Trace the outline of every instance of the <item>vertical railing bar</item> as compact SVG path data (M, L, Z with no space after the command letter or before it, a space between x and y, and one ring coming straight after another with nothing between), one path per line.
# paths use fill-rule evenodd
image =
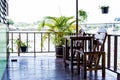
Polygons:
M12 54L13 52L13 33L11 33L11 40L12 50Z
M117 69L117 36L115 36L114 39L114 71L118 70Z
M19 41L22 41L21 40L21 33L19 31ZM18 47L18 56L20 56L20 47ZM21 42L19 42L19 43L20 43ZM17 46L18 46L18 45L17 44Z
M111 37L112 36L108 35L108 47L107 60L107 68L111 68L110 67L111 56L110 58L111 53L110 50L111 52L111 47L110 40L111 42Z
M48 52L50 52L50 32L48 35Z
M26 38L27 44L28 47L28 33L26 33L27 39ZM28 53L28 49L27 47L27 51Z
M41 33L41 42L43 38L42 37L43 33ZM41 43L41 52L43 52L42 45Z
M36 57L36 49L35 51L36 48L36 44L35 46L36 42L36 36L34 31L34 57Z
M7 65L9 60L10 54L8 50L9 50L9 32L7 30L6 35L6 39L7 37L6 41L7 39L6 44L7 42L6 47L7 45L6 49L7 55L6 53ZM8 65L7 66L8 68Z

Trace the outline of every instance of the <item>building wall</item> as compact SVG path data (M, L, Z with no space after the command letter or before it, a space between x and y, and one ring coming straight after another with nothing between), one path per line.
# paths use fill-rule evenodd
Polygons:
M7 61L7 33L8 19L7 20L8 12L8 1L6 0L0 0L0 80L2 80L3 75L6 69Z

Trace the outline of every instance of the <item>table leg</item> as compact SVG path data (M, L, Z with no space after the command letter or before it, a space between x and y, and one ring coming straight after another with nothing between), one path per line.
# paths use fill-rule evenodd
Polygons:
M67 65L66 63L66 59L68 59L69 55L67 47L67 43L68 41L69 40L65 39L65 50L64 57L65 69Z
M90 51L94 51L92 50L93 48L93 39L91 37L90 44Z
M71 39L70 49L71 53L71 71L73 74L73 40Z

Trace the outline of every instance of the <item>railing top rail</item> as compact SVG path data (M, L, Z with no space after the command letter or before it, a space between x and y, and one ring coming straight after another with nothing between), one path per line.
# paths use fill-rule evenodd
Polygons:
M45 33L45 31L9 31L9 33ZM107 34L108 36L120 36L120 34ZM87 34L92 34L92 33L87 33ZM73 34L75 34L73 33ZM51 33L51 32L50 33ZM93 33L94 34L94 33Z
M110 24L120 24L120 23L116 23L118 22L114 23L83 23L79 25L99 25Z
M108 34L108 36L120 36L120 34Z

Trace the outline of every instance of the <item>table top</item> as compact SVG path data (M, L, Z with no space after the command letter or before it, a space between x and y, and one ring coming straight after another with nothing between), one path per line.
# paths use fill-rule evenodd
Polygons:
M85 40L93 38L93 36L81 36L71 35L69 36L65 36L63 37L67 39L78 40Z

